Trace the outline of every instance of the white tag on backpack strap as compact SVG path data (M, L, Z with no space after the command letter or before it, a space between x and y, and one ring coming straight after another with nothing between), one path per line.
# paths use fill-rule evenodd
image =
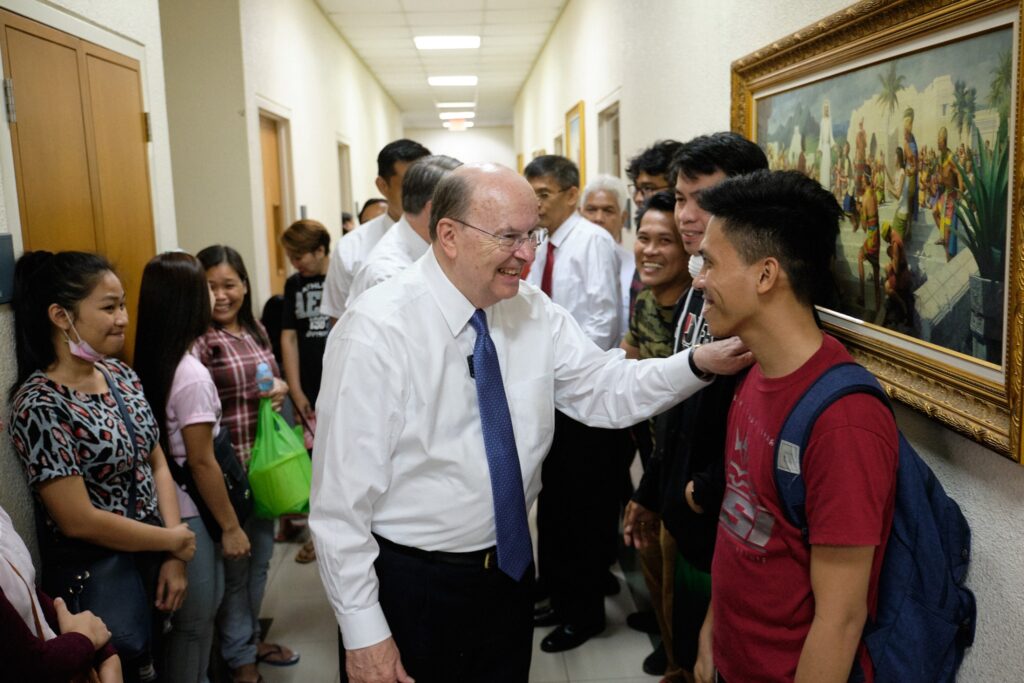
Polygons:
M800 449L797 445L787 441L781 440L779 445L778 468L793 475L800 475Z

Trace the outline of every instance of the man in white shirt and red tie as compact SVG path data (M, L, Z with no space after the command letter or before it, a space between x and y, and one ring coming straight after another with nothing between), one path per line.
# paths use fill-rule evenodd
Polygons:
M537 509L538 565L541 588L538 597L550 595L550 608L537 610L536 626L559 625L540 642L542 651L559 652L576 647L605 628L604 596L619 587L608 571L608 545L617 530L620 494L617 475L622 434L588 426L559 411L556 415L554 440L543 468L543 486ZM526 279L568 311L591 341L603 349L613 348L619 341L620 322L619 261L615 243L607 231L587 220L576 211L580 191L579 172L573 161L558 155L543 155L532 160L523 171L538 200L539 224L550 232L546 247L540 250Z
M705 386L710 373L735 373L752 360L737 340L726 340L663 360L629 361L620 350L602 351L566 311L519 278L545 235L537 226L537 201L527 182L505 167L467 165L442 178L434 194L430 228L432 248L409 269L361 295L331 332L324 361L310 518L322 578L345 639L347 676L352 683L477 681L523 683L528 680L532 641L533 557L525 514L540 490L540 467L552 439L555 409L604 428L632 424L675 403Z

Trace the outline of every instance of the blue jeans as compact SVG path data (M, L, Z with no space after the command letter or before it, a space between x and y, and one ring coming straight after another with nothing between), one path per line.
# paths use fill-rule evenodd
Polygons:
M165 680L177 683L208 683L207 671L210 658L216 613L224 594L224 566L220 547L213 542L201 518L197 516L183 519L196 536L196 554L187 567L188 588L183 606L172 616L172 631L164 636L161 665L158 669Z
M234 560L224 560L224 596L217 615L217 624L222 637L221 649L223 658L232 670L256 662L259 631L258 620L267 582L270 560L273 552L274 520L262 519L254 515L243 525L251 543L251 557Z

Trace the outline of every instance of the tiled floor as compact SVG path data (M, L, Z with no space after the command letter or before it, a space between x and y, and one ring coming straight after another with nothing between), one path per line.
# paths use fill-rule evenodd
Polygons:
M321 585L316 564L299 565L292 560L300 545L280 542L275 548L270 570L269 584L263 607L263 616L273 618L268 640L287 644L301 653L301 661L293 667L281 668L262 666L260 670L267 683L335 683L339 678L335 621ZM566 653L550 654L539 651L539 641L551 628L537 629L530 681L534 683L557 683L599 681L607 683L654 683L660 678L643 675L640 662L652 651L648 637L625 626L625 616L635 609L629 591L624 588L618 595L606 600L608 627L603 634Z

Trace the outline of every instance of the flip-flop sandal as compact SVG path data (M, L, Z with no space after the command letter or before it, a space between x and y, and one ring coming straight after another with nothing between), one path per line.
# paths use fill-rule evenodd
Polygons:
M300 564L307 564L316 561L316 556L315 547L311 541L306 542L296 554L294 561Z
M287 659L280 659L283 654L283 649L281 645L277 644L268 645L269 649L263 654L257 656L257 662L273 666L282 667L291 666L299 662L300 656L299 652L293 651L291 657ZM279 659L272 659L272 657L278 657Z

